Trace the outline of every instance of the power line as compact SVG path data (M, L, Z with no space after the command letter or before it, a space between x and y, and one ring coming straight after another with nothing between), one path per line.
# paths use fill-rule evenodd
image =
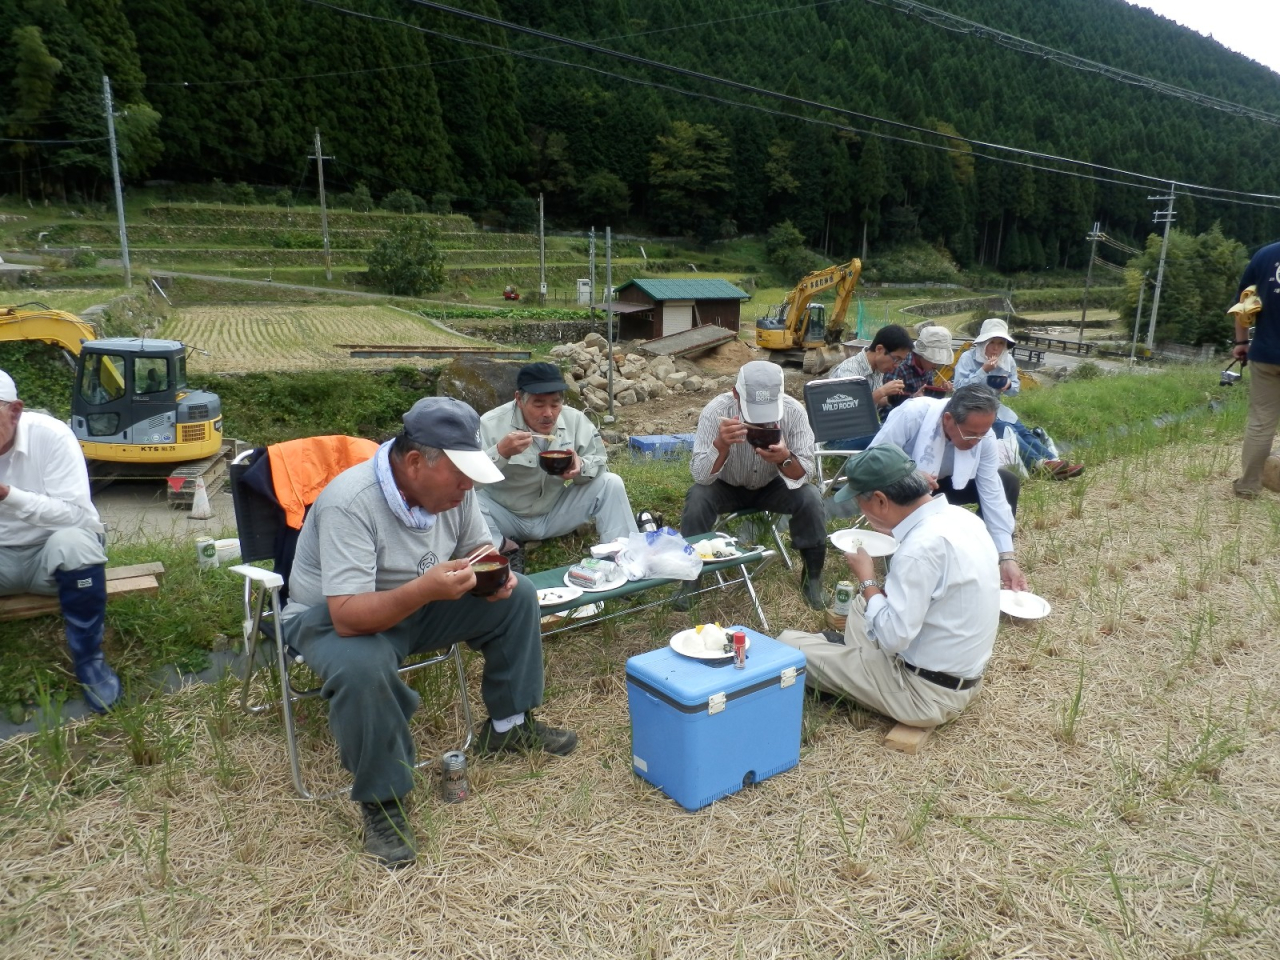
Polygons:
M48 145L61 145L107 141L108 137L101 137L59 140L51 139L28 139L6 138L0 137L0 142L5 143L14 143Z

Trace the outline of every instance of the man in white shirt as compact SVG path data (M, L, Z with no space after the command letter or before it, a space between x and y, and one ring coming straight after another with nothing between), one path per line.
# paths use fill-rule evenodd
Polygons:
M846 462L847 485L835 495L839 499L853 498L871 525L899 541L883 587L875 581L873 559L861 548L846 557L858 594L847 618L844 637L787 630L777 639L802 651L806 657L806 682L820 690L849 697L861 705L911 726L932 727L956 718L981 689L982 674L991 655L998 626L1000 587L995 546L980 520L967 510L930 495L929 481L900 447L883 443Z
M741 367L734 389L711 400L700 415L690 466L695 483L687 493L679 531L685 537L712 531L718 516L739 510L760 509L791 516L790 537L804 564L802 582L805 599L815 611L823 608L821 576L825 560L826 520L821 494L808 480L815 464L815 441L804 406L784 392L783 368L769 361L752 361ZM747 440L749 427L777 429L776 442L759 448ZM671 604L676 610L688 610L689 595L696 581L688 581Z
M30 592L58 596L69 650L89 708L104 713L121 697L120 681L102 653L106 603L105 556L102 543L103 527L91 499L87 468L78 443L67 425L42 413L25 412L12 377L0 370L0 596Z

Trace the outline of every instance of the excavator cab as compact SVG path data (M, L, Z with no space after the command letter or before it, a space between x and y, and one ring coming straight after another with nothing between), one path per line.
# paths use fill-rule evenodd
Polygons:
M136 464L168 464L200 459L218 454L222 446L222 419L218 395L188 387L186 375L186 348L178 341L134 338L110 338L84 341L77 362L76 382L72 402L71 427L89 460Z

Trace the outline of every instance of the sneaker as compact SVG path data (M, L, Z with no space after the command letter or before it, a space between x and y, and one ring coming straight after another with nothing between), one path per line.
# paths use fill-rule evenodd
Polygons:
M365 851L389 869L397 869L411 864L416 858L415 839L405 817L404 810L398 800L391 800L385 805L375 802L361 804L364 823Z
M686 612L690 610L694 601L696 594L702 587L702 580L700 576L697 580L683 581L672 597L670 604L672 609L679 612Z
M479 754L492 754L530 751L538 749L557 756L567 756L577 747L577 737L574 732L548 726L531 718L503 733L496 733L491 718L486 720L476 740L476 749Z
M1042 466L1054 480L1066 480L1080 476L1084 471L1084 466L1079 464L1071 464L1061 460L1044 460Z

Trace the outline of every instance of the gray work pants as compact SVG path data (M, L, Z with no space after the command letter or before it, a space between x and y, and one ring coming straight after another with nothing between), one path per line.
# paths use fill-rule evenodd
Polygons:
M1248 412L1242 449L1242 474L1235 482L1235 490L1247 493L1260 492L1264 464L1270 453L1280 417L1280 365L1250 362L1248 368L1250 376Z
M79 570L85 567L105 564L107 559L98 534L83 528L59 528L43 543L14 546L0 546L0 595L10 595L30 592L43 595L57 595L58 589L53 573L58 570Z
M478 500L494 544L501 548L504 536L519 541L550 539L568 534L589 520L594 520L600 542L608 542L638 531L623 480L616 474L604 472L584 484L574 484L566 488L547 514L526 516L514 513L487 496L483 487L477 487Z
M543 695L543 666L539 608L535 589L528 579L518 576L518 585L509 599L492 602L467 595L457 600L430 603L391 629L371 636L341 637L335 632L326 603L315 605L284 622L285 639L303 655L308 665L323 679L322 695L329 703L329 724L345 768L354 776L350 799L360 802L384 802L404 797L412 788L415 751L408 723L421 698L398 676L397 669L408 656L463 642L484 655L481 696L492 717L505 718L540 706Z

